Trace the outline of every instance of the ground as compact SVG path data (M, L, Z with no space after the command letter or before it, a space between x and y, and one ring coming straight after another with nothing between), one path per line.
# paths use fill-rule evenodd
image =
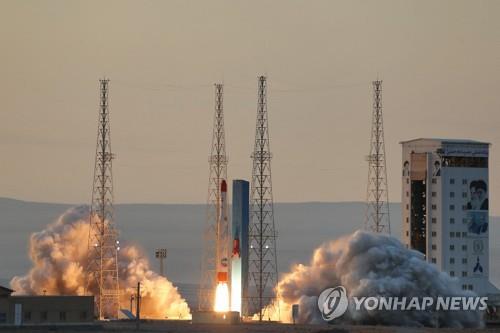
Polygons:
M330 325L298 325L271 323L265 323L261 324L253 323L247 323L235 325L195 324L184 321L147 321L140 324L140 332L189 333L281 333L289 332L298 333L400 333L411 333L456 332L456 329L409 328L403 327L361 326ZM36 327L12 328L0 327L0 332L35 332L39 333L44 332L76 332L80 333L93 332L137 332L135 322L121 321L116 322L106 322L100 323L91 327L71 327L67 326L51 327ZM468 329L460 330L460 332L475 333L489 333L500 332L499 326L482 329Z

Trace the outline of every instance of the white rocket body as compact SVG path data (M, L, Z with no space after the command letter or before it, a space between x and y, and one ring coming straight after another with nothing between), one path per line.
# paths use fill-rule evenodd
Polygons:
M228 283L228 273L229 269L228 248L229 230L228 218L227 195L227 184L225 180L222 180L221 184L220 217L218 228L217 239L217 249L218 253L217 258L217 282L223 282Z

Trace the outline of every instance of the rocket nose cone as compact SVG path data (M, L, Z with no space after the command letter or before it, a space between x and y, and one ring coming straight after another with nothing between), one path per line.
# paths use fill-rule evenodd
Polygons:
M222 180L221 185L221 192L227 192L227 184L225 180Z

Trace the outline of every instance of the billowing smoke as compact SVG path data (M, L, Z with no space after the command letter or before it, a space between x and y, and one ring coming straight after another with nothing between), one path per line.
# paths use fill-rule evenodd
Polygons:
M309 265L297 265L279 281L277 289L280 296L281 320L291 321L291 304L299 304L299 321L303 323L317 323L324 322L318 308L317 301L319 295L326 288L341 286L346 288L349 297L380 297L384 296L405 297L470 296L475 294L460 289L457 282L431 264L427 263L419 252L407 249L399 240L390 236L357 231L352 234L337 240L326 243L316 249ZM356 310L351 301L346 313L336 320L359 324L374 324L406 326L455 327L478 327L483 325L480 313L475 311L398 311L378 310L368 311L364 309Z
M17 294L40 295L84 295L87 282L86 264L88 255L89 215L88 207L82 206L68 210L44 230L31 235L29 251L33 266L25 276L14 277L11 282L11 286ZM121 246L118 257L120 287L122 291L121 308L127 308L130 301L130 295L134 292L137 282L141 282L142 299L141 304L141 318L190 318L190 311L186 302L181 296L171 282L151 270L146 256L138 247L131 245ZM95 293L96 285L92 283L89 287L90 293Z

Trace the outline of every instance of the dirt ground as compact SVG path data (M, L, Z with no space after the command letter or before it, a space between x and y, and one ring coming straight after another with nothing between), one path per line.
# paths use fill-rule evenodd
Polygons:
M115 322L104 322L91 326L79 326L71 327L67 326L47 327L30 327L14 328L0 327L0 332L32 332L36 333L49 332L65 332L69 333L76 332L80 333L95 332L153 332L176 333L268 333L285 333L289 332L296 333L409 333L457 332L456 329L419 328L376 326L357 326L335 325L297 325L273 323L244 323L233 325L211 324L192 324L186 321L149 321L141 323L139 331L137 331L135 322L125 321L117 321ZM487 333L500 332L500 326L481 329L464 329L459 331L470 333L476 332L481 333Z
M204 332L211 333L282 333L288 332L299 333L391 333L409 333L456 332L456 329L441 329L392 327L372 326L316 325L297 325L273 323L243 323L235 325L199 324L193 324L185 322L155 323L145 323L141 325L141 331L148 332L158 332L181 333L187 332L191 333L200 333ZM471 333L476 332L487 333L500 332L500 327L495 328L477 329L469 329L459 331ZM128 323L127 328L119 323L111 323L105 327L111 329L116 329L121 332L126 332L129 327L130 323Z

